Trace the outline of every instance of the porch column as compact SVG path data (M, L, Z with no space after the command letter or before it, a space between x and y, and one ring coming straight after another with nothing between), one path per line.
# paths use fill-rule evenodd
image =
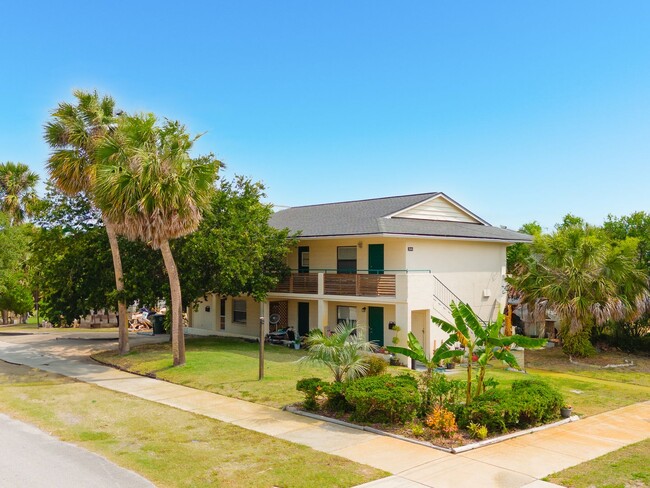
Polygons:
M395 306L395 314L396 324L405 332L403 337L408 337L408 334L412 331L411 316L409 307L407 303L397 303ZM407 363L407 367L411 368L412 364L412 360L410 358L406 358Z
M323 274L322 272L317 274L317 294L320 296L324 295L324 272Z
M328 325L328 302L320 298L317 303L317 327L325 333L326 329ZM319 275L322 276L322 274Z

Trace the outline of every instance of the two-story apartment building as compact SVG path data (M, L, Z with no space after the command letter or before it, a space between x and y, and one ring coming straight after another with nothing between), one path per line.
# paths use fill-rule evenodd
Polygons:
M429 350L440 344L446 335L429 320L434 315L450 320L448 303L461 300L469 303L483 320L492 320L505 305L506 247L515 242L530 242L530 236L491 225L444 194L430 193L296 207L276 212L270 220L273 226L300 232L300 242L288 257L291 275L272 292L265 303L257 303L247 297L226 297L206 296L191 313L191 332L207 331L227 335L255 337L259 336L259 316L280 326L292 325L303 336L316 327L327 331L342 320L354 321L365 330L368 337L381 345L390 344L395 334L399 334L401 344L405 344L407 332L412 331Z

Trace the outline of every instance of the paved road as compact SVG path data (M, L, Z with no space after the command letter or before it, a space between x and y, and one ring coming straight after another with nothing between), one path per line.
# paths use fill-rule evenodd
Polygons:
M13 419L0 413L0 488L78 488L82 487L105 488L127 487L132 488L155 487L152 483L131 471L121 468L102 457L79 447L61 441L30 425Z

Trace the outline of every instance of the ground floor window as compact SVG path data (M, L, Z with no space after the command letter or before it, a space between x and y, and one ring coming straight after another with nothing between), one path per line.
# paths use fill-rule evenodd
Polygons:
M233 302L233 322L238 323L246 323L246 300L238 300L234 299Z
M357 311L356 307L346 306L337 306L337 324L346 323L356 325L357 321Z

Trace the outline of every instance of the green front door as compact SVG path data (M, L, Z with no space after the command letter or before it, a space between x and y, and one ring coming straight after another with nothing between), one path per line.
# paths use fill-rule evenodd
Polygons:
M370 244L368 247L368 274L384 274L384 244Z
M368 307L369 340L375 342L379 346L384 346L384 311L383 307Z
M298 334L303 337L309 333L309 302L298 302Z

